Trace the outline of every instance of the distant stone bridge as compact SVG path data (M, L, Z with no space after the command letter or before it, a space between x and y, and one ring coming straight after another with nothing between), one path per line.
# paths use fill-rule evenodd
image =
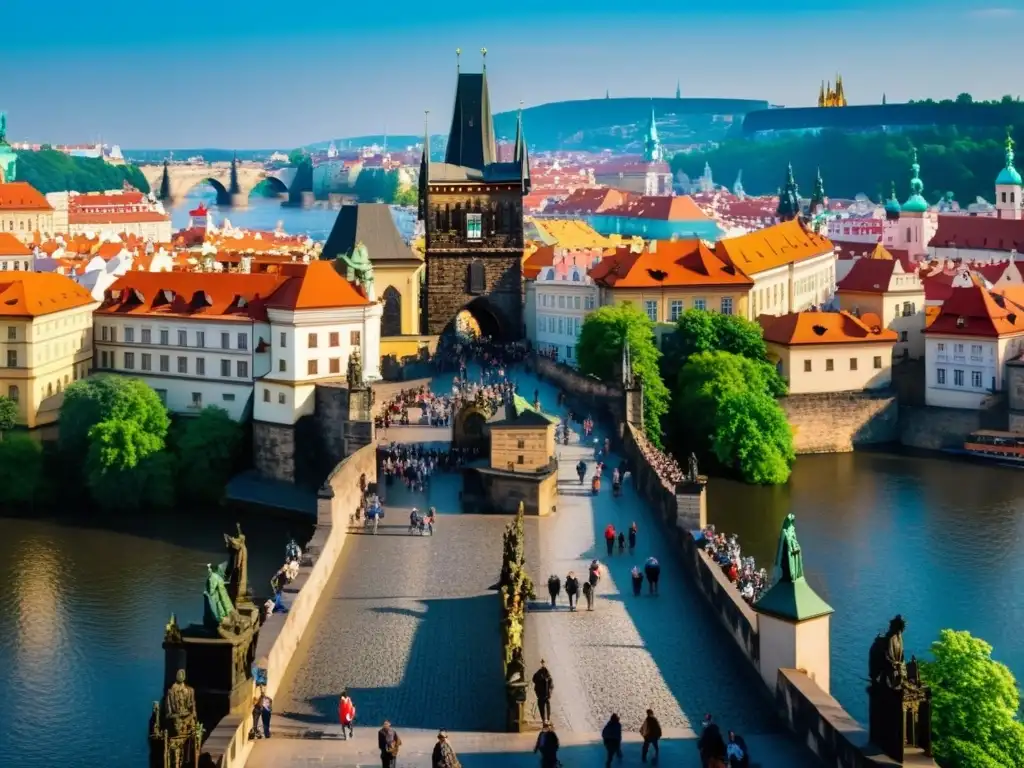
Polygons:
M237 192L231 193L231 163L225 162L201 165L173 164L167 166L170 183L170 203L181 200L195 187L204 184L212 185L217 193L218 205L246 206L253 188L267 180L279 194L287 194L296 174L296 169L291 167L269 171L259 164L237 163L236 167L238 187ZM159 193L164 169L163 164L140 166L140 168L154 194Z

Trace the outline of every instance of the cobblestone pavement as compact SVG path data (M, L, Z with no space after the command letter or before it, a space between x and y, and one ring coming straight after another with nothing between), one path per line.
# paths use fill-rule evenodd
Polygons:
M354 534L344 547L338 567L277 698L275 718L295 724L320 725L337 723L337 697L346 686L351 693L361 723L381 723L386 717L407 727L446 728L453 730L502 730L503 708L480 704L503 701L504 693L500 659L499 608L495 593L487 590L497 579L501 558L501 533L506 521L502 516L457 515L460 478L458 474L437 474L424 494L411 493L397 482L387 488L386 515L377 535ZM423 509L434 504L439 512L435 536L408 535L409 510L413 504Z

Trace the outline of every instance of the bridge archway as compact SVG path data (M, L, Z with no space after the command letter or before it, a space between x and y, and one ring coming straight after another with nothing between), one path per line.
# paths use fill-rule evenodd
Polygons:
M469 335L478 335L500 341L510 338L515 338L515 330L499 308L486 297L478 297L463 306L451 319L441 336L465 335L467 323L476 332Z
M226 206L231 204L231 196L226 186L222 182L215 178L211 177L191 179L182 183L181 188L177 190L176 198L179 199L186 197L197 189L204 186L212 187L216 194L216 202L218 206ZM172 191L174 188L172 177Z
M275 176L268 175L260 179L248 190L247 197L265 197L272 198L286 196L289 191L288 186L280 179Z

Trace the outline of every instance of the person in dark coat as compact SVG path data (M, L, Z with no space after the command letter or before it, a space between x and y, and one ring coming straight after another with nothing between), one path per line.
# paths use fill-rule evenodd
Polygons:
M390 722L385 720L382 727L378 733L378 745L380 752L382 764L382 768L395 768L397 763L397 759L402 742L396 731L392 727Z
M701 758L703 768L707 768L713 760L726 761L726 746L719 727L713 721L712 717L709 713L705 718L701 735L698 740L697 745Z
M622 740L622 728L618 715L614 712L602 730L602 737L607 755L605 764L606 768L610 768L613 757L617 756L620 761L622 758L621 746Z
M557 575L552 574L549 578L547 584L551 602L551 607L556 608L557 599L561 591L561 581Z
M572 570L567 575L564 582L564 586L569 602L570 611L575 611L576 607L576 602L579 590L579 581Z
M727 754L729 762L729 768L749 768L750 764L750 758L746 743L743 737L730 730L728 734Z
M631 555L635 549L636 543L637 531L638 529L635 520L631 525L628 531L628 537L629 551Z
M631 571L631 579L634 596L640 596L642 589L643 579L643 575L635 565Z
M559 764L558 758L559 742L557 735L550 723L545 723L539 735L533 751L535 754L539 752L541 756L541 768L556 768Z
M658 594L658 582L660 575L660 565L656 558L650 556L645 563L644 572L649 584L649 593L653 595Z
M587 610L589 611L593 610L594 596L594 588L590 582L590 581L583 583L583 592L587 605Z
M448 741L447 734L443 729L438 735L438 740L434 747L431 762L432 768L461 768L461 764L456 754Z
M533 676L532 681L537 701L538 711L543 723L550 723L550 701L554 685L552 676L546 665L545 661L541 659L540 666Z
M652 709L648 709L646 713L646 717L640 728L640 734L643 740L641 756L641 761L646 764L649 748L653 746L654 752L652 763L656 764L660 755L659 742L662 735L661 727Z

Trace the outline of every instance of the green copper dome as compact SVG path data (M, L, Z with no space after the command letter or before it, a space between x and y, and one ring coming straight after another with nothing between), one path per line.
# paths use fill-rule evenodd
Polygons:
M884 209L886 213L897 217L901 212L901 206L896 195L895 183L893 181L891 195L889 199L885 202Z
M913 152L913 162L911 167L913 174L910 185L911 189L911 195L908 199L902 206L902 213L923 213L927 212L929 205L923 196L924 185L920 177L920 166L918 162L918 157L916 149Z
M996 180L996 185L1005 185L1022 186L1024 183L1020 174L1016 169L1014 165L1014 142L1011 136L1008 134L1006 141L1005 155L1006 159L1006 165L1000 172Z

